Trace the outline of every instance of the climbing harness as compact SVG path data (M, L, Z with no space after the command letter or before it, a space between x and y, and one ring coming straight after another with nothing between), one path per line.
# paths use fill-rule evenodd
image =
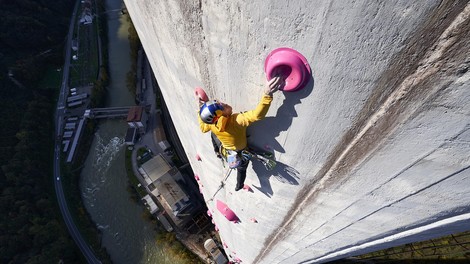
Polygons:
M263 153L255 151L251 149L246 149L248 150L243 150L242 154L243 153L247 153L245 155L247 156L253 157L260 161L265 167L268 171L270 171L272 170L276 167L277 163L272 158L272 153L267 153L263 152Z

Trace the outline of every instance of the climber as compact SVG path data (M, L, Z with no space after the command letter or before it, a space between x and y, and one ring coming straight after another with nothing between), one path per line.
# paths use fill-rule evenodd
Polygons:
M267 83L265 91L257 107L253 110L245 112L232 114L232 106L227 104L213 100L205 102L199 100L200 109L198 116L201 131L204 133L211 131L222 144L220 153L225 157L230 168L237 169L237 182L235 192L243 188L246 175L246 170L249 163L249 159L241 153L247 146L246 130L249 125L254 122L264 118L268 111L273 97L271 96L285 85L285 79L278 77L274 77Z

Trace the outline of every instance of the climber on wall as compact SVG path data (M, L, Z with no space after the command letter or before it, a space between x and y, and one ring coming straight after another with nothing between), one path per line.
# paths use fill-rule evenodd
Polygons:
M213 100L205 102L199 99L200 110L198 116L201 131L204 133L211 131L218 139L221 143L222 147L220 152L226 159L231 169L237 169L237 182L235 191L242 189L246 178L246 170L250 159L241 153L247 146L246 130L249 125L254 122L264 118L268 111L273 98L272 95L286 84L283 78L274 77L267 83L265 91L260 101L254 110L233 114L231 106L227 104Z

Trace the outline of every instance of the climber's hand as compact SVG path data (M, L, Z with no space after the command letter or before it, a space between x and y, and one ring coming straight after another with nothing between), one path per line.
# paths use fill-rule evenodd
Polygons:
M282 87L284 86L284 82L283 78L277 76L275 77L274 77L270 80L267 82L267 86L265 90L265 94L271 96Z
M200 98L198 98L198 109L200 109L205 102L205 101Z
M207 101L203 99L202 96L201 96L198 94L196 94L195 99L196 99L197 109L199 111L203 105L203 104Z
M198 111L199 111L203 104L207 101L208 101L208 98L205 92L202 88L198 87L196 87L195 90L195 96L197 104L197 107Z

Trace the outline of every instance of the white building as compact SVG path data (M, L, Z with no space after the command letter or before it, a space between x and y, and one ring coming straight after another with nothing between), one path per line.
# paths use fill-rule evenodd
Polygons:
M152 199L150 195L145 195L142 199L142 200L151 214L157 213L159 209L157 205L153 199Z
M135 145L134 144L136 139L137 133L137 129L135 128L129 127L126 132L125 139L125 144L129 146Z

